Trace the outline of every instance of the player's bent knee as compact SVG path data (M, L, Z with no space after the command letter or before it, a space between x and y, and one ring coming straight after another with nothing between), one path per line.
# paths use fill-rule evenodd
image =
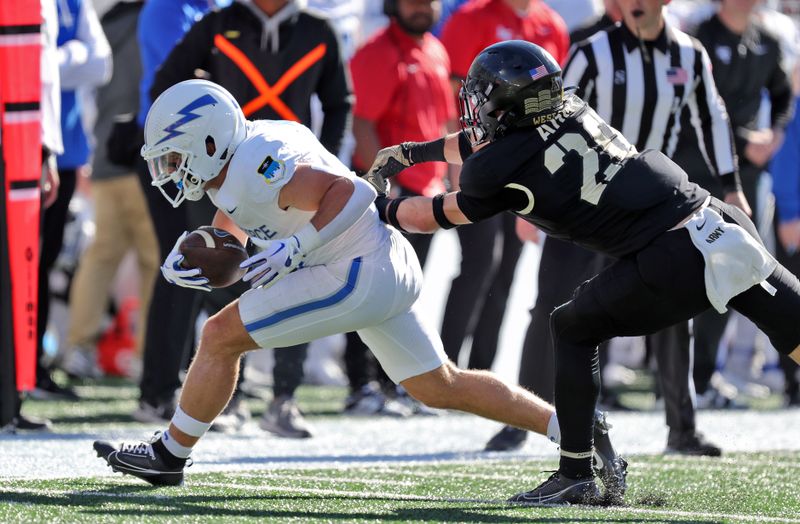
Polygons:
M603 338L597 336L592 322L582 317L575 309L570 302L556 308L550 315L550 332L553 340L557 347L558 342L563 342L571 344L593 347L603 341Z
M248 350L257 349L257 345L248 334L238 316L238 311L229 305L221 311L207 319L203 326L201 335L200 350L221 356L226 355L240 355Z
M453 408L456 398L455 389L456 374L460 371L449 363L446 363L436 369L402 381L401 384L412 397L430 407L440 409Z

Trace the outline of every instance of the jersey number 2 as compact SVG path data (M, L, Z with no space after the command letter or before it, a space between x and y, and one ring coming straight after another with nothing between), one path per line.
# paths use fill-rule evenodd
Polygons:
M582 160L583 179L581 189L581 199L593 205L597 205L607 185L619 170L623 159L629 156L633 147L620 134L615 132L591 110L582 116L580 120L585 130L590 134L595 147L591 146L583 134L574 132L566 133L555 143L545 151L544 160L545 166L552 175L564 166L566 154L571 151L577 152ZM600 159L597 150L598 146L607 155L612 158L606 169L600 170Z

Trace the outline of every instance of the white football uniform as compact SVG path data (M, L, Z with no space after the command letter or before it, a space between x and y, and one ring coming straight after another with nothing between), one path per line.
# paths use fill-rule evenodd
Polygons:
M338 333L357 331L395 383L439 367L447 360L438 333L424 321L415 306L422 282L421 270L414 251L403 236L380 221L375 206L371 206L353 225L332 240L307 254L300 268L268 288L251 289L241 296L239 304L240 316L248 332L261 348L288 347ZM271 240L289 237L309 222L314 213L291 208L283 210L278 205L279 191L291 179L298 164L305 164L333 174L350 178L356 177L345 165L323 147L308 128L294 122L262 120L248 123L246 139L237 148L221 187L206 191L212 202L235 222L261 248Z

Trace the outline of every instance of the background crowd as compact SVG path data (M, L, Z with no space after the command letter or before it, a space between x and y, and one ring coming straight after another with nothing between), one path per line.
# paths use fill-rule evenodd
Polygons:
M153 99L170 86L188 78L205 78L221 84L235 96L249 119L292 119L313 128L323 145L358 172L369 168L379 148L405 141L426 141L458 129L457 91L475 55L500 40L524 39L544 47L561 63L567 84L640 149L661 149L711 192L751 213L767 245L787 268L800 275L800 122L795 109L800 91L800 1L718 0L233 0L42 0L45 34L55 36L43 48L43 78L57 77L61 83L45 82L43 97L60 98L60 115L43 121L44 172L58 190L44 195L40 284L37 386L28 396L81 401L73 385L111 375L126 376L140 385L139 406L130 416L141 422L167 422L172 416L182 376L193 354L198 319L216 312L246 289L242 283L207 294L171 285L157 275L161 259L182 232L210 223L214 207L207 201L174 208L153 188L139 152L145 115ZM742 409L744 397L780 393L786 406L800 405L797 367L782 359L748 320L711 313L642 340L613 340L600 352L605 382L601 400L604 409L631 409L608 386L632 381L631 367L653 369L669 432L668 452L718 456L723 451L694 429L697 408ZM546 321L553 308L567 300L574 286L596 274L608 261L543 235L506 214L457 230L460 251L448 254L461 265L448 293L440 330L448 357L464 367L491 368L515 273L526 240L542 245L536 299L523 349L518 382L549 401L553 398L553 357ZM388 379L356 333L316 344L276 349L269 373L273 394L258 423L263 430L287 438L312 438L314 430L297 407L295 392L303 382L347 384L350 392L342 411L355 416L436 416ZM458 186L459 170L433 162L407 168L392 182L395 195L433 195ZM236 395L211 429L234 433L250 419L245 378L262 375L248 356ZM506 426L485 445L489 450L512 450L524 444L526 432ZM672 100L660 99L659 81L694 93L684 108L671 108ZM22 396L16 419L6 430L48 430L50 422L26 416ZM433 237L408 235L424 266Z

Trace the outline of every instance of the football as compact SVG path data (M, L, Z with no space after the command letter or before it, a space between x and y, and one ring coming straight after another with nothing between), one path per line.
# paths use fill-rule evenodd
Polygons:
M213 288L220 288L229 286L239 280L246 271L238 267L248 256L247 252L238 239L227 231L209 226L203 226L187 235L180 245L179 250L185 256L181 266L188 268L200 268L203 276L209 279L209 285Z

